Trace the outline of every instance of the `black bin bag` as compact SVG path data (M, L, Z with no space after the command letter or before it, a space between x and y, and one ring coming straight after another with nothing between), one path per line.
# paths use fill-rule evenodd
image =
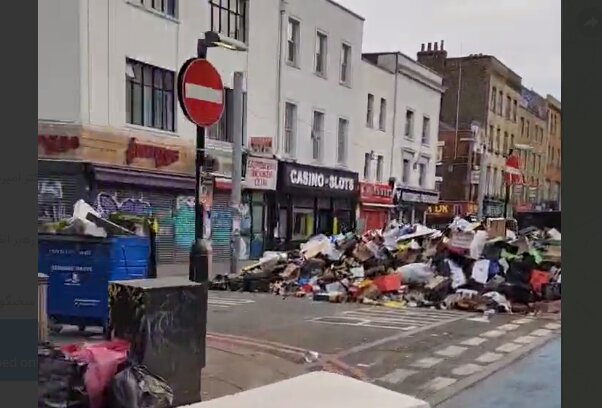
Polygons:
M173 392L170 386L161 378L151 373L145 366L139 365L129 365L116 374L110 383L108 397L108 407L113 408L168 408L172 407L173 399Z

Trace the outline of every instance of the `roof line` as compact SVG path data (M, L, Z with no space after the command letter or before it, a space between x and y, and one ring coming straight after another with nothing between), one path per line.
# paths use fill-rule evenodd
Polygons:
M361 20L361 21L365 21L365 18L346 7L340 4L333 0L326 0L326 1L339 8L348 13Z

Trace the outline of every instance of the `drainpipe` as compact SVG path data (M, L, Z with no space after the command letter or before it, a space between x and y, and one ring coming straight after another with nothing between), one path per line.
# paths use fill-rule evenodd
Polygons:
M274 141L274 155L280 155L282 120L282 81L283 59L283 47L284 43L283 38L283 30L285 26L284 21L286 9L286 0L280 0L279 9L280 14L279 19L278 29L277 76L277 104L276 108L277 116L277 129Z
M393 114L392 131L391 149L390 160L390 178L394 177L393 176L393 159L395 155L395 145L397 125L397 110L398 88L398 69L399 53L396 53L395 60L395 67L394 90L393 108L394 110Z

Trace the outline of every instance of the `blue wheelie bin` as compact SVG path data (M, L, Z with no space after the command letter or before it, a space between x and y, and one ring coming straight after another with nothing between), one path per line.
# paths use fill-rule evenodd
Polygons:
M109 309L108 302L108 285L110 281L148 278L150 246L148 237L131 236L100 238L81 236L46 234L38 234L38 272L48 275L47 302L47 310L49 321L59 325L76 325L82 331L90 325L107 329Z

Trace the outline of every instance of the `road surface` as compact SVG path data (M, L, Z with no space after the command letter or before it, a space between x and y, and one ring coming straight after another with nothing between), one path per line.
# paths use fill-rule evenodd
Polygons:
M561 408L561 341L559 337L520 361L502 370L437 407L438 408L492 407L501 408Z

